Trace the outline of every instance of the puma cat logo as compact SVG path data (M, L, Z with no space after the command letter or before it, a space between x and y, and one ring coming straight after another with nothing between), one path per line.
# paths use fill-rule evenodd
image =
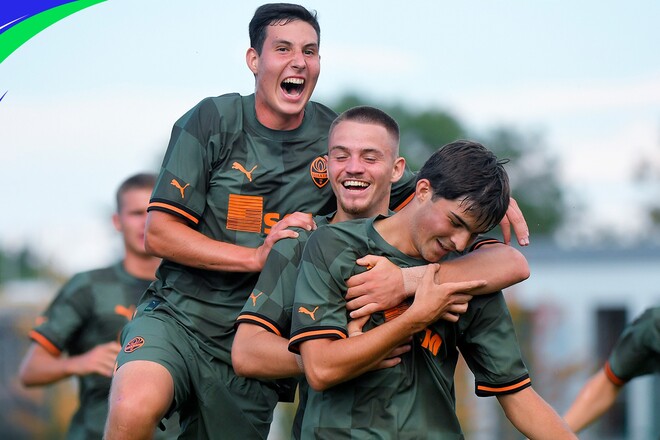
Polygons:
M181 196L183 200L184 196L184 192L187 187L191 185L190 184L186 184L186 185L182 187L176 179L172 179L170 183L174 186L180 190Z
M251 183L252 181L252 172L257 168L257 164L249 171L246 170L241 164L237 162L233 162L232 167L232 169L235 169L246 175L246 176Z
M263 292L260 292L259 294L255 296L253 292L250 296L253 302L253 306L257 306L256 305L257 298L263 294Z
M299 306L298 312L301 313L309 315L312 319L313 320L315 320L315 316L314 315L317 310L318 310L319 306L318 306L312 311L310 311L306 308L302 306L300 308Z

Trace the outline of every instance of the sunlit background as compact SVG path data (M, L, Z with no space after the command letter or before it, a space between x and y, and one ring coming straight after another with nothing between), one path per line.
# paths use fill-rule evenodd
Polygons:
M434 148L457 137L472 137L512 160L509 166L515 193L533 230L531 246L522 250L530 262L532 278L507 292L536 388L559 412L564 411L585 379L600 365L620 327L660 299L660 64L658 55L660 3L650 0L627 3L611 1L489 2L488 1L341 1L301 3L317 11L321 27L322 74L313 98L338 110L357 102L379 106L397 116L403 131L402 153L415 168ZM259 2L109 0L76 13L38 33L0 64L0 163L3 207L0 221L0 338L3 342L1 404L11 405L22 426L40 426L42 437L60 428L46 402L60 401L53 391L26 392L13 378L34 315L42 310L64 280L74 273L110 263L120 256L121 243L110 222L115 187L131 173L157 170L174 121L202 98L229 92L252 93L254 83L243 59L248 45L247 25ZM660 434L660 385L650 377L633 382L608 421L585 432L584 438L657 439ZM514 438L494 399L472 398L471 378L457 378L458 408L469 438ZM59 405L64 423L69 405Z

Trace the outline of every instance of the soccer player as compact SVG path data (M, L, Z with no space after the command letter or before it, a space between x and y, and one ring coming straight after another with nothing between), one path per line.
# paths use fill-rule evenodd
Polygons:
M131 176L122 183L116 192L116 210L112 218L114 226L123 236L124 259L111 266L77 274L63 286L29 335L33 342L23 360L20 370L20 381L27 386L42 386L73 376L79 377L79 407L72 420L68 432L68 438L101 439L108 410L108 396L116 356L120 349L119 336L121 330L132 317L139 299L154 279L156 269L161 260L146 253L144 242L144 231L148 202L156 179L156 175L144 173ZM167 438L177 438L178 430L174 426L166 431Z
M468 141L456 141L435 152L419 172L414 199L395 215L320 226L309 238L304 249L297 282L293 310L290 349L300 352L309 390L303 416L301 438L390 438L394 433L403 438L463 438L455 412L453 378L459 350L476 377L476 391L479 396L496 395L507 416L518 430L530 438L539 439L576 438L558 414L533 391L527 370L522 360L512 321L501 292L473 297L465 314L456 323L437 319L448 309L447 296L458 297L488 286L485 279L441 284L436 280L438 265L429 265L411 304L404 303L396 309L373 315L365 333L348 337L345 293L347 280L360 268L355 259L367 254L386 256L400 266L417 266L454 257L466 250L488 245L492 240L484 238L475 242L478 235L487 232L501 220L509 201L508 179L501 162L480 144ZM411 352L401 355L401 362L394 367L370 371L387 357L391 351L412 337Z
M111 391L106 438L148 438L154 425L166 414L178 410L185 435L213 438L266 438L272 417L271 404L278 399L276 383L237 377L232 369L230 353L235 321L255 283L271 247L279 239L297 236L288 226L314 229L311 214L328 213L335 204L327 179L325 155L329 127L336 114L324 106L310 100L320 72L319 25L315 15L299 5L276 3L258 7L249 25L250 43L245 62L255 78L255 93L247 96L231 94L205 99L180 118L175 125L149 208L146 241L148 250L164 259L152 286L130 326L126 328ZM411 192L411 178L392 190L392 206L399 206ZM520 241L527 238L526 226L520 215L511 219Z
M404 170L404 159L399 156L399 128L397 123L383 111L369 106L360 106L345 111L333 123L330 129L328 144L328 177L337 198L337 212L324 216L317 216L314 221L318 226L356 219L388 214L388 204L391 184L400 178ZM237 374L252 377L273 379L300 375L302 371L297 357L288 350L288 345L295 286L301 254L310 232L300 230L297 238L280 240L273 246L257 283L237 320L237 330L232 350L232 362ZM488 278L496 290L526 279L530 271L521 253L509 246L498 243L481 249L467 256L442 263L441 280L459 281L472 279L479 274ZM390 300L392 307L406 298L402 281ZM384 361L379 367L393 366L399 360L395 356ZM464 307L460 305L449 312L464 311ZM487 293L475 289L470 293ZM405 270L425 269L421 266ZM451 314L448 318L455 321L455 315Z
M597 373L592 376L579 392L574 402L564 416L567 423L576 433L584 429L605 413L614 403L616 398L625 385L631 380L642 375L651 374L660 372L660 307L654 307L646 310L624 329L605 364Z

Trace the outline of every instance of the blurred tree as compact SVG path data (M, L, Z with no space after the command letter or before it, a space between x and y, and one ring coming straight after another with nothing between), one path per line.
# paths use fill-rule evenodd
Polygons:
M461 122L448 111L440 109L427 109L417 112L398 104L392 105L384 105L367 101L354 94L348 94L331 107L340 112L356 105L374 105L382 109L396 119L401 128L401 155L405 157L411 169L419 169L426 159L440 146L460 138L468 138L482 143L494 152L499 158L511 160L506 167L510 177L512 192L522 211L530 228L531 234L550 235L558 229L567 214L565 196L558 180L557 168L558 162L556 158L550 156L541 136L537 134L524 134L511 127L499 127L487 133L474 133L467 130Z
M650 225L652 229L650 236L657 236L660 231L660 144L657 144L658 150L650 153L639 159L635 172L635 178L636 182L644 187L648 187L649 191L644 191L651 195L646 203L646 211Z

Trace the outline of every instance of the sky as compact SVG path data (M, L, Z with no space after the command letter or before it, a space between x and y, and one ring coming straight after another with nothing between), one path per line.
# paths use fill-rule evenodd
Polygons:
M635 168L641 159L660 166L660 58L658 54L660 2L649 0L630 2L606 1L506 1L469 0L461 2L411 0L405 3L377 0L300 3L317 11L321 27L321 75L313 99L328 104L349 92L358 93L374 105L399 103L417 111L434 107L448 110L477 133L502 125L542 136L544 148L559 160L560 180L578 214L558 240L579 246L587 233L611 227L624 237L646 239L641 206L660 193L659 188L631 183ZM174 121L202 98L230 92L252 93L255 81L245 64L248 23L259 2L109 0L63 18L30 39L0 64L0 125L3 213L0 217L0 247L13 250L28 246L59 270L70 273L108 263L120 254L121 243L111 224L114 190L125 177L140 171L157 171Z

